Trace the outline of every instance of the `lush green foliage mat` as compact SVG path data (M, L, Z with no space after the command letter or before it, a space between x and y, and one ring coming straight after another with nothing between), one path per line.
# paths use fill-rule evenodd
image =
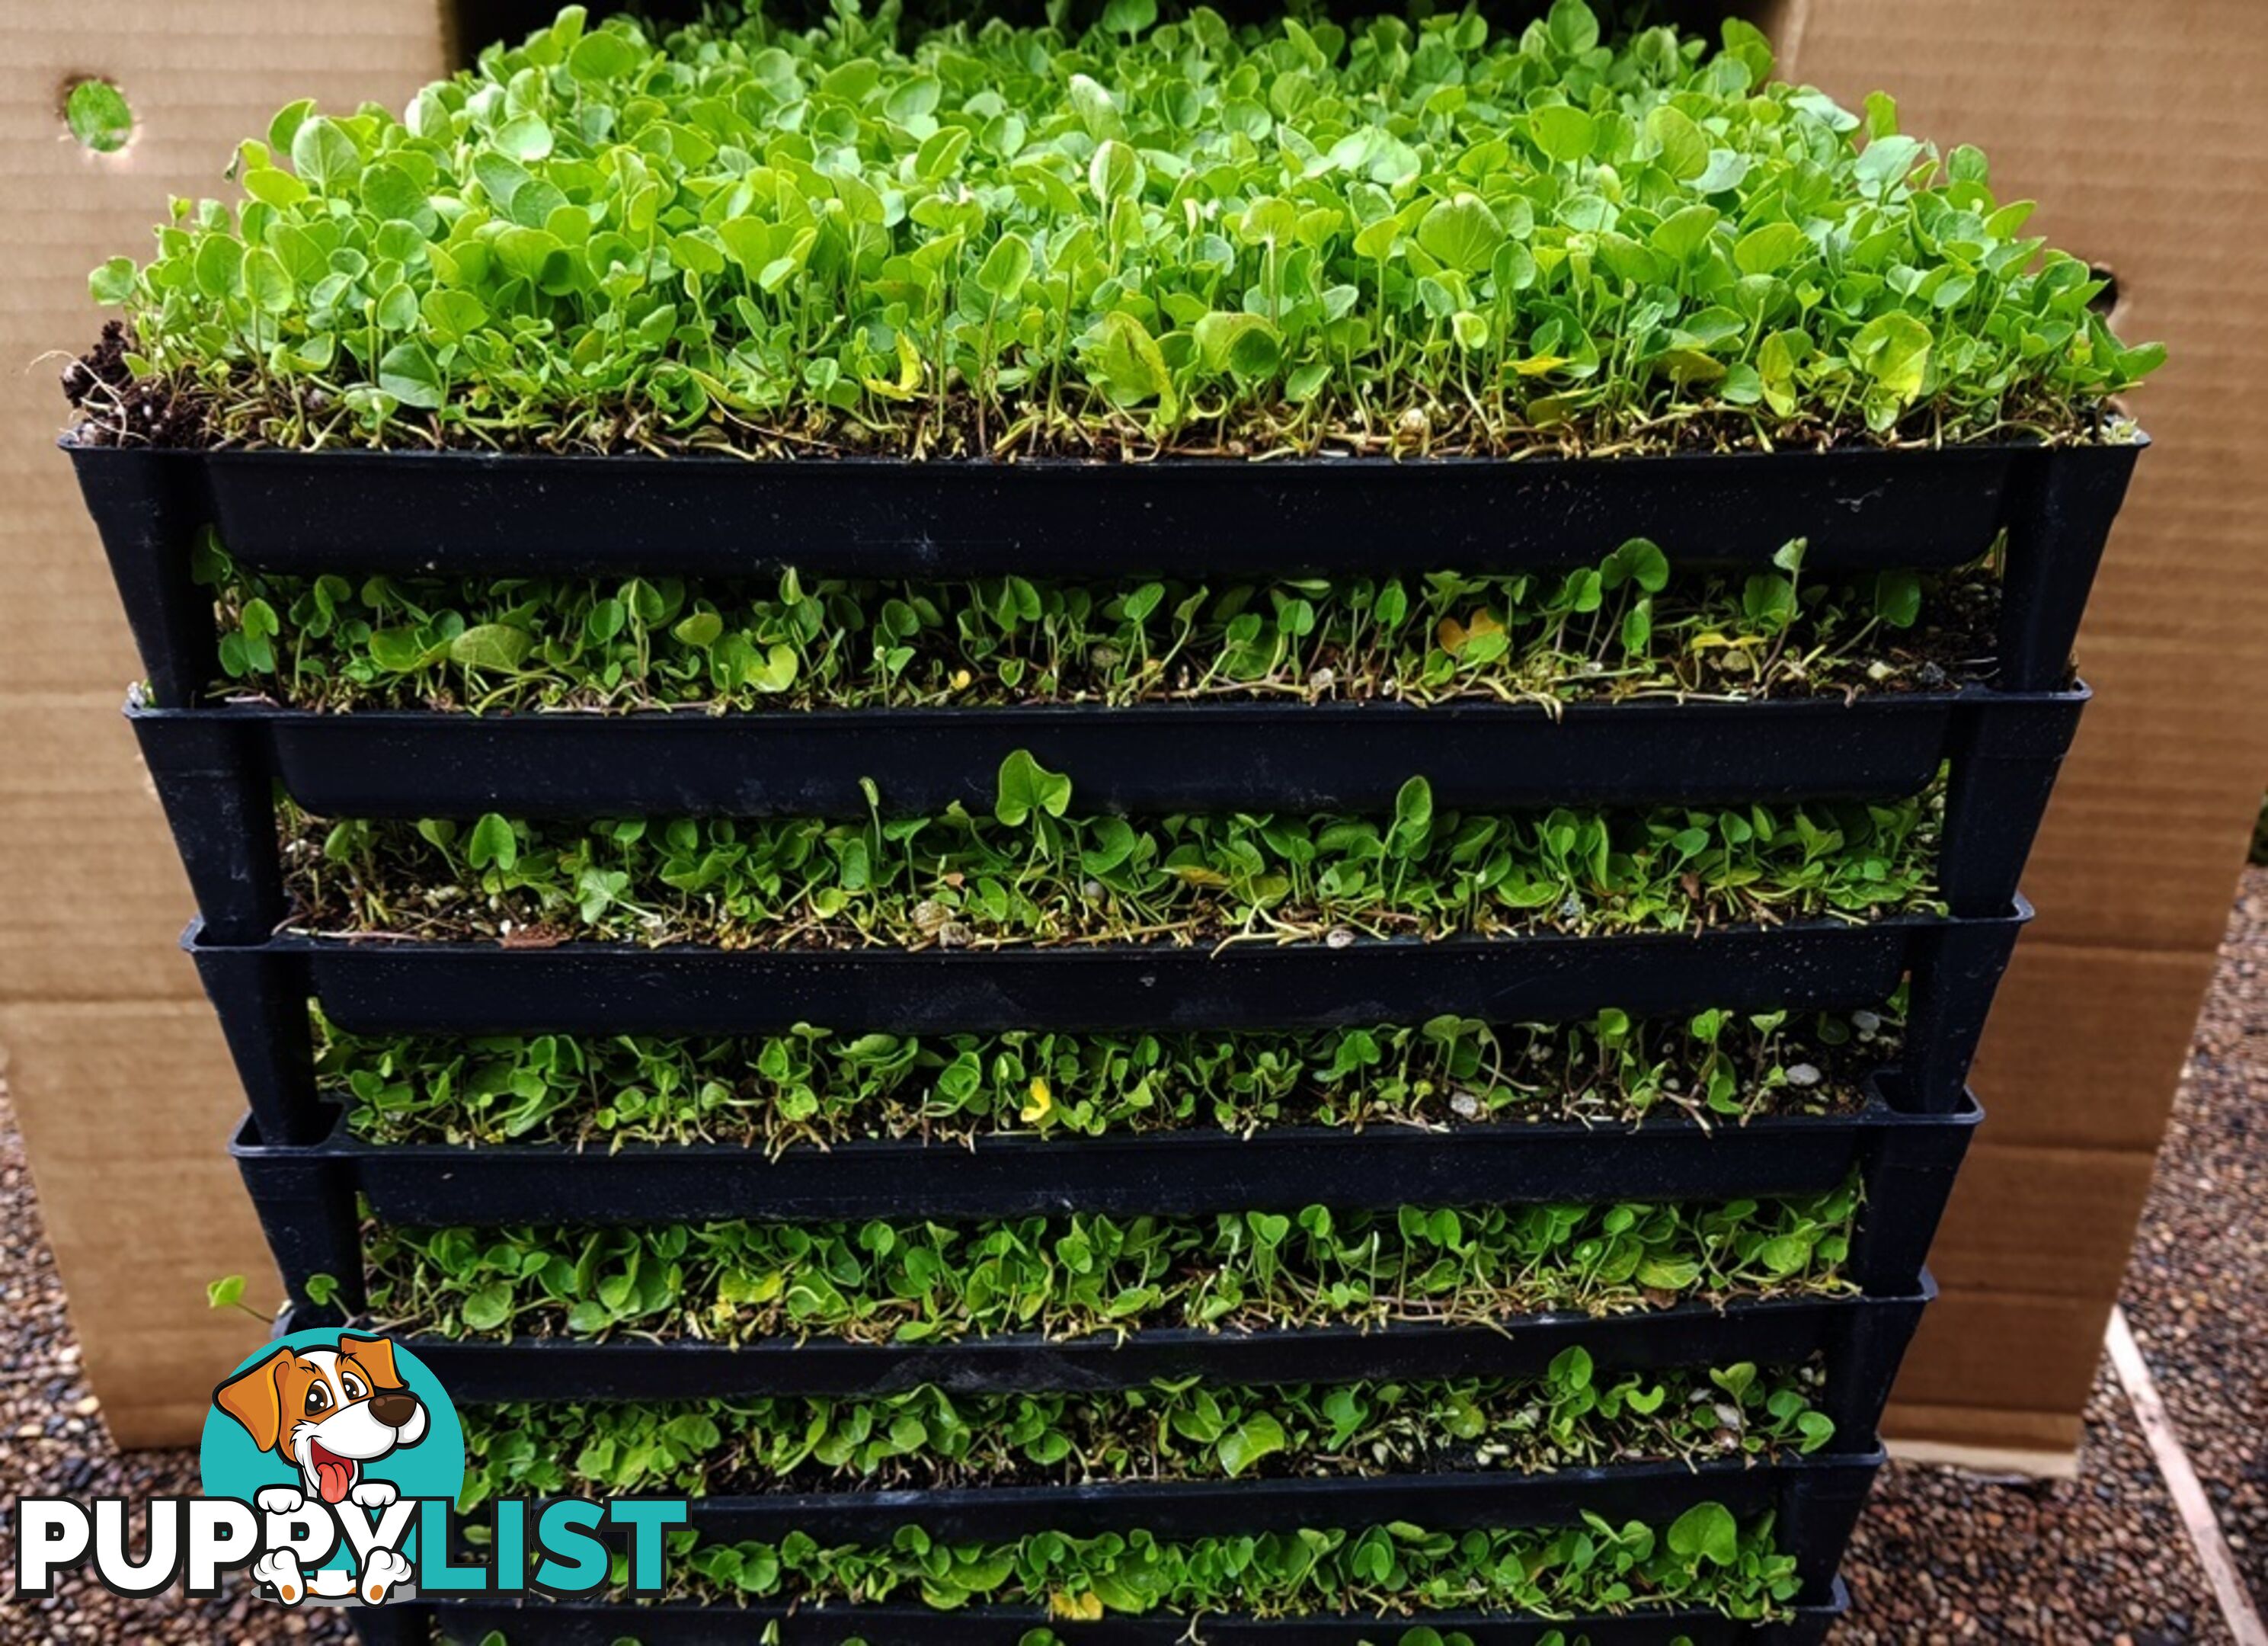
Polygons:
M1241 1133L1272 1126L1400 1124L1430 1127L1524 1119L1628 1120L1658 1113L1737 1122L1759 1114L1844 1112L1863 1101L1863 1074L1897 1055L1898 1030L1879 1012L1744 1015L1711 1009L1675 1022L1609 1010L1581 1022L1491 1026L1468 1018L1311 1031L961 1034L940 1037L840 1035L814 1028L757 1037L352 1035L318 1020L318 1070L325 1091L349 1105L356 1135L381 1143L748 1143L772 1150L867 1138L950 1140L1002 1134L1083 1136L1211 1128Z
M1008 1543L944 1545L915 1526L901 1530L887 1548L826 1547L798 1534L777 1543L693 1544L674 1562L683 1592L702 1597L880 1602L894 1598L946 1607L978 1603L1043 1605L1063 1619L1098 1619L1108 1613L1238 1612L1272 1617L1351 1613L1393 1615L1465 1609L1519 1612L1547 1618L1628 1612L1675 1605L1756 1620L1774 1615L1797 1594L1793 1560L1777 1552L1769 1515L1743 1525L1721 1504L1701 1503L1666 1525L1614 1524L1593 1515L1573 1527L1432 1533L1410 1524L1166 1541L1142 1532L1078 1539L1046 1532Z
M209 534L195 555L195 575L216 590L224 690L313 708L569 709L873 707L1175 701L1621 701L1644 698L1722 699L1940 689L1990 671L1998 587L1983 566L1953 577L1890 572L1856 581L1802 576L1803 542L1786 546L1774 570L1737 577L1674 572L1657 544L1632 539L1590 566L1556 575L1292 580L1219 587L1162 580L1068 582L1014 577L927 585L784 576L774 583L705 579L302 578L240 570Z
M1495 815L1435 812L1429 783L1415 777L1403 786L1391 819L1257 814L1183 815L1149 820L1071 816L1072 781L1017 750L999 768L993 814L886 818L871 782L867 820L628 819L567 825L485 816L472 823L350 819L328 824L284 808L282 850L302 926L324 936L377 933L541 944L578 938L763 948L1250 941L1643 930L1936 909L1931 897L1937 835L1934 792L1900 801Z
M1279 1476L1344 1476L1448 1470L1542 1471L1667 1458L1693 1461L1815 1452L1833 1438L1834 1424L1810 1404L1821 1379L1816 1368L1761 1369L1753 1364L1602 1376L1580 1347L1562 1353L1544 1377L1223 1389L1186 1383L1093 1393L956 1394L932 1386L872 1399L773 1398L677 1403L518 1403L468 1410L468 1508L490 1496L687 1492L710 1495L855 1488L878 1490Z
M1839 1294L1860 1191L1855 1182L1823 1195L1717 1204L1494 1207L1335 1214L1328 1209L1192 1217L1035 1216L946 1224L911 1219L788 1224L734 1222L593 1229L369 1229L366 1237L370 1310L388 1326L458 1336L649 1334L718 1341L815 1335L906 1344L1021 1331L1067 1336L1165 1326L1260 1327L1364 1323L1476 1322L1561 1308L1609 1311L1741 1296Z
M754 18L652 39L627 21L587 28L582 9L392 112L288 107L238 154L239 203L180 202L148 264L114 257L91 282L130 322L68 379L99 438L321 447L348 442L769 454L1483 452L2083 434L2163 351L2121 347L2088 306L2101 286L2086 265L2023 234L2031 205L1995 197L1983 154L1904 136L1886 96L1852 114L1816 92L1774 82L1764 37L1732 21L1718 50L1660 28L1610 42L1579 0L1513 36L1472 15L1231 26L1205 8L1161 24L1153 0L1117 0L1089 32L966 24L921 33L849 11L805 33Z

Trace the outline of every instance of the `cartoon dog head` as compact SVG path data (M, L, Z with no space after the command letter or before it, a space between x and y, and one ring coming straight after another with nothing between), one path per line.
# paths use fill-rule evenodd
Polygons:
M283 1347L216 1388L213 1403L243 1426L261 1450L274 1452L298 1470L310 1496L335 1505L344 1501L360 1477L363 1465L422 1440L428 1428L427 1409L399 1378L390 1340L342 1333L336 1348Z

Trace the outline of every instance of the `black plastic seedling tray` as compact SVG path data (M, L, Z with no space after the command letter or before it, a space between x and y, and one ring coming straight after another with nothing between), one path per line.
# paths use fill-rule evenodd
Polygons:
M1812 568L1949 567L1975 559L2007 532L2000 683L2024 690L2058 685L2099 557L2142 444L2051 447L2032 445L1528 461L1317 458L1256 463L1193 461L1125 463L594 458L389 452L173 452L68 445L160 703L195 703L214 675L210 600L188 580L189 548L209 521L241 562L279 570L492 574L656 572L751 574L792 565L807 572L884 576L1308 573L1514 570L1593 560L1630 535L1653 536L1681 559L1759 565L1791 538L1808 538Z
M1251 1331L1163 1328L1117 1336L1051 1339L1025 1332L908 1345L766 1339L740 1347L694 1340L467 1340L421 1333L391 1335L430 1368L459 1402L726 1399L773 1395L884 1395L932 1384L957 1393L1110 1390L1195 1377L1226 1386L1543 1376L1560 1352L1580 1346L1603 1377L1631 1370L1738 1363L1796 1365L1818 1355L1827 1363L1828 1390L1819 1404L1845 1436L1872 1436L1912 1331L1935 1289L1926 1276L1911 1290L1881 1296L1752 1298L1602 1316L1565 1310L1487 1324L1319 1327ZM338 1322L339 1312L298 1304L285 1318L284 1331Z
M210 933L229 942L258 941L287 916L272 802L277 786L316 816L357 817L772 816L866 816L868 779L893 813L935 813L955 802L986 810L1000 762L1019 748L1072 777L1083 808L1133 814L1223 809L1384 812L1410 776L1426 776L1438 804L1465 808L1881 799L1916 793L1951 764L1938 882L1956 912L1990 912L2007 905L2088 693L2082 688L2036 694L1986 690L1733 704L1516 705L1227 705L608 714L541 712L480 716L402 710L328 713L246 705L200 709L128 709Z
M1164 1541L1407 1523L1432 1531L1544 1528L1580 1524L1586 1511L1618 1524L1635 1519L1665 1524L1700 1502L1717 1502L1744 1520L1771 1512L1776 1541L1807 1580L1823 1591L1883 1455L1877 1448L1777 1461L1656 1462L1525 1473L1509 1471L1441 1472L1345 1478L905 1490L693 1497L686 1523L709 1541L778 1541L799 1531L823 1544L885 1546L900 1529L916 1525L943 1542L1007 1540L1049 1531L1078 1539L1140 1529Z
M1499 1022L1568 1019L1613 1008L1642 1015L1704 1009L1852 1008L1879 1005L1911 972L1900 1105L1929 1113L1955 1109L1996 986L2030 909L2021 902L1993 918L1896 916L1872 922L1815 921L1678 934L1359 941L1206 948L1129 944L977 950L747 951L571 942L548 948L286 935L245 946L210 943L194 924L185 939L220 1019L263 1140L313 1143L333 1124L315 1097L306 1003L316 998L331 1021L350 1032L755 1034L817 1022L839 1032L946 1033L1045 1029L1094 1030L1300 1028L1426 1019L1447 1013Z
M735 1145L482 1146L369 1144L349 1135L343 1119L313 1145L266 1144L248 1120L231 1146L255 1204L322 1172L339 1195L359 1198L378 1222L409 1228L475 1223L658 1224L739 1218L784 1221L887 1217L914 1207L933 1219L990 1218L1082 1211L1116 1215L1186 1215L1325 1205L1336 1208L1715 1199L1823 1192L1865 1173L1876 1228L1898 1233L1895 1250L1871 1253L1860 1285L1903 1287L1915 1280L1979 1112L1973 1101L1946 1115L1904 1114L1878 1097L1857 1114L1701 1125L1665 1116L1639 1125L1506 1121L1431 1132L1400 1126L1266 1128L1248 1137L1210 1131L1054 1141L993 1136L971 1142L864 1141L792 1148L776 1158Z
M493 1631L514 1646L723 1646L764 1639L784 1646L840 1646L854 1638L871 1646L1019 1646L1034 1629L1049 1628L1068 1646L1397 1646L1405 1632L1421 1625L1469 1638L1474 1646L1537 1646L1552 1639L1582 1646L1818 1646L1848 1603L1839 1581L1826 1603L1796 1607L1791 1619L1769 1624L1742 1623L1715 1614L1684 1611L1550 1621L1476 1613L1440 1613L1404 1618L1318 1617L1263 1620L1233 1617L1146 1617L1070 1623L1037 1608L982 1606L946 1613L912 1605L810 1608L516 1603L494 1599L425 1602L350 1613L364 1646L427 1646L433 1629L453 1646L479 1646Z
M307 1275L343 1279L346 1306L360 1304L361 1215L399 1228L516 1224L645 1225L742 1218L777 1221L921 1214L942 1220L1084 1211L1123 1215L1390 1207L1712 1200L1826 1192L1858 1173L1867 1198L1845 1273L1870 1295L1900 1296L1915 1288L1981 1111L1972 1100L1941 1116L1903 1113L1877 1100L1858 1116L1759 1121L1705 1132L1689 1122L1657 1121L1640 1126L1505 1123L1434 1134L1373 1127L1359 1133L1292 1127L1242 1139L1189 1135L1063 1142L990 1140L973 1146L884 1143L795 1149L777 1161L728 1146L645 1147L608 1154L546 1147L372 1146L335 1132L314 1145L268 1145L247 1119L231 1148L293 1296L304 1296Z
M855 1215L863 1208L976 1216L1031 1209L1799 1192L1862 1170L1868 1201L1849 1271L1868 1295L1440 1325L898 1344L405 1340L462 1400L1111 1387L1189 1376L1236 1384L1535 1374L1578 1343L1604 1369L1824 1359L1824 1406L1849 1445L1867 1444L1929 1288L1918 1266L1975 1117L1962 1082L2025 909L2014 886L2082 701L2068 668L2079 618L2140 442L2112 447L1761 454L1602 460L990 464L70 449L160 708L134 720L210 927L189 942L245 1078L256 1123L238 1152L305 1324L361 1307L361 1207L399 1222ZM1991 690L1852 702L1597 706L1225 705L705 716L321 714L210 704L218 666L210 594L190 581L191 550L210 524L242 564L288 572L749 575L778 571L887 577L1361 574L1587 564L1629 535L1655 537L1679 562L1754 566L1801 536L1814 572L1959 566L2001 543L2002 598ZM854 813L871 778L894 809L982 803L1000 757L1028 747L1101 808L1379 809L1415 773L1447 805L1697 803L1912 793L1950 764L1940 886L1955 916L1661 935L1247 948L747 953L595 944L528 949L276 936L287 912L274 840L276 789L332 816ZM755 1033L814 1021L841 1031L1284 1028L1464 1015L1502 1022L1628 1011L1874 1006L1911 976L1906 1063L1889 1078L1897 1103L1850 1118L1720 1129L1475 1128L1452 1133L983 1143L961 1155L894 1144L766 1160L741 1150L378 1150L346 1140L314 1095L306 1003L351 1031ZM1394 1517L1477 1524L1670 1511L1707 1495L1746 1512L1775 1506L1816 1605L1766 1629L1709 1617L1222 1620L1200 1635L1231 1646L1390 1645L1419 1620L1489 1646L1535 1646L1551 1629L1593 1645L1818 1642L1841 1598L1831 1576L1877 1458L1860 1455L1769 1465L1338 1481L710 1500L699 1512L715 1536L872 1531L895 1517L972 1536L1017 1525L1250 1528ZM504 1633L550 1642L747 1640L776 1622L782 1642L1006 1646L1042 1623L1094 1646L1190 1639L1182 1618L1073 1624L998 1610L543 1607L468 1599L362 1612L356 1626L371 1643ZM334 1308L306 1307L315 1272L340 1281Z
M1778 1546L1793 1558L1808 1592L1829 1598L1815 1617L1840 1609L1834 1571L1882 1458L1878 1450L1766 1465L1671 1463L1576 1469L1547 1474L1439 1474L1341 1480L1274 1480L1167 1487L1142 1485L693 1499L689 1523L709 1540L777 1540L798 1530L824 1543L884 1543L898 1527L916 1524L940 1540L1005 1539L1045 1530L1078 1537L1140 1527L1164 1539L1403 1522L1440 1530L1550 1526L1576 1523L1586 1511L1613 1521L1670 1519L1697 1502L1718 1502L1742 1519L1771 1511ZM818 1629L783 1640L1007 1643L1045 1620L1034 1610L982 1607L946 1614L915 1606L810 1608L665 1605L659 1608L486 1601L440 1602L434 1614L446 1628L527 1629L544 1642L579 1638L556 1625L584 1618L617 1631L592 1640L751 1640L775 1619ZM1392 1642L1416 1623L1481 1632L1479 1639L1537 1641L1554 1626L1592 1641L1744 1640L1815 1639L1815 1635L1763 1632L1702 1613L1558 1624L1477 1613L1392 1620L1349 1617L1204 1622L1204 1641ZM1066 1642L1188 1640L1189 1619L1122 1619L1063 1629ZM649 1624L660 1617L684 1633L651 1633Z
M1443 1531L1550 1527L1577 1524L1587 1512L1618 1523L1637 1519L1665 1523L1700 1502L1718 1502L1743 1520L1771 1512L1777 1546L1792 1558L1808 1592L1832 1594L1837 1566L1883 1457L1878 1449L1764 1464L1732 1462L1638 1464L1534 1474L1484 1472L1393 1475L1351 1479L795 1494L692 1499L687 1523L710 1541L777 1540L799 1531L824 1544L885 1545L902 1526L917 1525L943 1541L1004 1540L1049 1531L1075 1538L1142 1529L1164 1540L1403 1523ZM788 1612L718 1607L711 1621L763 1620ZM1359 1619L1297 1620L1346 1630L1322 1638L1360 1640ZM865 1612L842 1608L832 1613L850 1635ZM1028 1614L1004 1611L961 1615L994 1620ZM1308 1634L1273 1632L1273 1641L1305 1641ZM903 1607L909 1624L921 1614Z

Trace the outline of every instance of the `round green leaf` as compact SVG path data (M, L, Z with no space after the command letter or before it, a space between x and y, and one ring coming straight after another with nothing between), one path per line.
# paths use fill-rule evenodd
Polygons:
M282 314L291 307L295 293L291 278L275 253L264 247L254 247L246 254L243 268L244 288L256 307L269 314Z
M1113 138L1099 144L1090 161L1088 175L1090 188L1098 201L1107 208L1116 200L1138 196L1145 181L1145 166L1130 145Z
M317 189L328 194L357 179L361 170L361 154L355 143L335 122L326 116L311 116L300 122L290 142L294 170L302 181Z
M444 384L438 368L423 344L412 342L394 345L380 358L378 385L402 404L423 410L438 410L444 402ZM474 634L480 631L468 630L453 646L453 654Z
M1534 142L1548 159L1565 165L1583 159L1589 153L1595 132L1594 118L1587 112L1565 104L1546 106L1533 111L1529 116L1530 135Z
M1021 234L1010 233L997 242L977 270L976 282L980 289L1001 302L1013 300L1021 292L1033 269L1034 259L1031 245Z
M584 36L569 54L568 65L571 73L579 79L594 85L616 80L627 75L637 62L637 52L620 33L601 29Z
M1649 111L1645 125L1646 135L1660 148L1659 163L1675 180L1685 182L1698 177L1708 168L1711 143L1701 127L1682 110L1666 102Z
M1233 1480L1265 1456L1283 1450L1287 1443L1286 1436L1278 1421L1266 1413L1256 1413L1221 1436L1216 1450L1224 1472Z
M1725 1568L1735 1565L1739 1557L1739 1526L1731 1513L1721 1503L1704 1502L1689 1509L1673 1523L1667 1536L1672 1553L1690 1562L1708 1561Z
M512 1288L504 1281L491 1281L471 1293L465 1300L461 1311L464 1325L474 1331L487 1332L499 1328L511 1315L512 1297Z
M239 294L242 291L244 247L228 234L214 233L204 235L198 243L192 267L197 290L208 298L222 301Z
M478 820L467 842L467 860L472 867L479 870L493 865L508 871L516 866L518 855L518 839L509 821L498 814L485 814Z
M504 624L482 624L467 629L450 643L449 653L451 660L463 668L510 672L518 668L534 648L534 638L525 630Z
M1504 235L1493 214L1478 196L1464 192L1433 206L1420 221L1417 232L1418 243L1430 255L1453 269L1469 274L1489 266Z
M1757 228L1742 236L1734 247L1734 263L1743 274L1772 274L1811 248L1809 241L1801 230L1790 223L1774 222Z
M1000 823L1011 827L1020 827L1037 810L1059 818L1064 816L1071 801L1071 781L1067 775L1045 770L1027 750L1016 749L1005 759L998 773L995 815Z
M553 151L553 134L549 126L538 115L529 114L515 117L498 128L494 135L493 141L497 149L514 159L525 163L542 160Z

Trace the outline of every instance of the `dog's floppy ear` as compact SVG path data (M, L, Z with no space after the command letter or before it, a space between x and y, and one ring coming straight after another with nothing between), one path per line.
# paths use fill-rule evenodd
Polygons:
M393 1345L389 1340L342 1333L338 1340L340 1352L357 1363L368 1375L368 1380L373 1391L399 1389L404 1386L396 1369Z
M217 1386L213 1396L214 1404L241 1424L263 1452L277 1450L284 1432L284 1408L281 1383L283 1370L295 1357L290 1347L280 1347L267 1357Z

